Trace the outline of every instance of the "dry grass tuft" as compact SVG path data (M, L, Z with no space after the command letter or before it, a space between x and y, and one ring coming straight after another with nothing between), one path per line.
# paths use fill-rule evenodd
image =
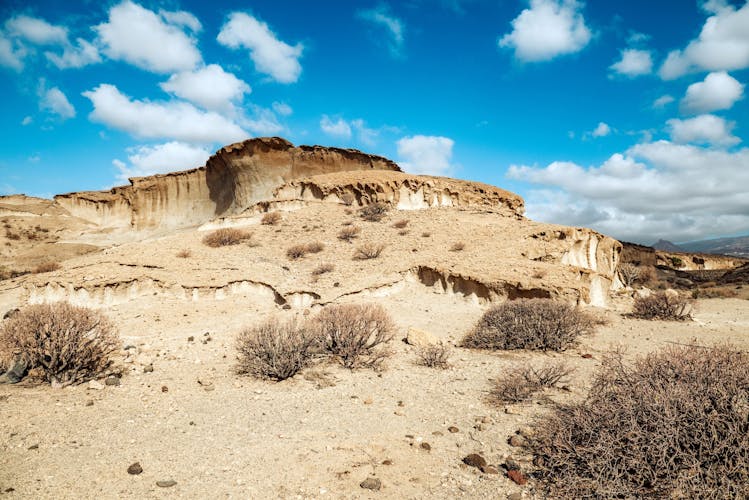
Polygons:
M463 242L456 242L451 246L450 251L454 252L458 252L464 250L465 248L465 243Z
M282 216L280 212L276 211L270 212L265 213L261 219L261 225L276 225L282 220Z
M557 362L543 365L539 368L528 366L519 367L510 371L495 381L494 386L490 393L489 400L497 404L518 403L530 400L534 395L548 388L552 388L568 382L567 378L574 370L562 362Z
M36 274L50 272L58 270L62 267L60 265L58 262L48 261L40 264L36 266L32 272Z
M360 228L356 226L344 226L340 231L338 235L338 239L345 241L350 243L353 239L357 238L360 232Z
M299 259L303 257L309 253L318 253L324 250L324 245L320 242L312 242L310 243L293 245L293 246L287 249L286 254L288 258L294 260Z
M505 302L488 310L482 317L474 328L462 341L462 347L498 350L506 350L519 349L564 351L573 343L578 336L591 333L594 327L594 320L590 315L566 303L554 301L550 299L524 299Z
M237 370L238 374L248 374L260 379L283 380L293 376L311 363L315 356L317 340L308 323L293 320L284 322L274 318L253 328L246 329L239 334L237 341L237 348L239 355Z
M392 339L395 331L395 325L385 310L380 305L330 305L325 308L313 319L318 338L323 351L339 359L343 366L351 369L359 367L370 367L377 368L386 357L390 355L389 351L383 349L383 345Z
M552 414L539 422L527 446L535 456L534 463L541 468L537 473L543 483L542 496L552 498L749 498L749 355L731 346L708 348L695 345L668 347L625 364L621 351L608 356L596 376L589 394L583 402L558 406Z
M319 242L311 242L306 244L306 249L308 253L318 253L324 250L325 247L324 244L318 241Z
M177 252L176 257L181 258L187 258L191 257L192 254L190 250L186 249L184 249Z
M106 318L97 312L86 308L76 307L64 302L49 304L31 305L13 315L0 325L0 359L7 360L18 354L30 370L38 370L46 381L59 383L63 385L76 384L102 376L112 363L111 356L121 345L113 327Z
M446 369L450 367L449 360L451 351L448 345L441 343L418 348L417 353L417 363L420 365L432 368Z
M405 228L409 223L409 220L403 219L400 220L395 222L393 225L394 228L401 229Z
M213 248L239 244L240 243L251 238L252 234L245 231L234 228L223 228L214 231L205 236L202 241L206 245Z
M379 257L385 246L384 244L377 244L369 242L358 247L354 255L354 260L367 260L374 259Z
M335 268L333 264L327 263L323 263L325 264L321 264L315 268L312 272L312 276L317 276L328 273L332 272Z
M368 205L358 210L361 218L367 221L374 222L378 222L383 219L389 210L389 206L387 204L380 202L376 202Z
M659 320L682 321L691 320L691 303L687 298L673 293L663 292L653 293L646 297L636 297L634 303L632 312L630 316L638 319Z

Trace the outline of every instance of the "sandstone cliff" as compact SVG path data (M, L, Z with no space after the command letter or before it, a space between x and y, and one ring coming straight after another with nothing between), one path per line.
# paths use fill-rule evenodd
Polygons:
M650 247L631 243L623 242L622 262L630 262L638 265L653 266L664 266L678 270L687 271L733 269L744 264L746 259L734 256L683 252L673 252L660 250Z
M363 153L357 150L309 146L296 146L283 139L274 137L252 139L224 147L211 157L204 167L161 175L130 179L131 185L100 192L81 192L58 195L54 200L73 215L105 227L144 229L160 228L165 229L193 226L220 216L236 213L257 202L271 197L274 189L290 180L323 173L359 170L400 170L397 164L385 158Z

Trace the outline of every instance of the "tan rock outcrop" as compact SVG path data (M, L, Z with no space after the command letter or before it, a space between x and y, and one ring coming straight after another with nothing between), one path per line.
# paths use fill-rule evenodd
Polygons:
M395 163L385 158L363 153L357 150L308 146L297 147L283 139L274 137L252 139L224 147L211 157L204 167L161 175L129 179L132 185L113 188L109 191L72 193L55 196L57 203L74 215L104 227L143 229L170 229L193 226L218 217L238 212L257 202L271 197L275 188L293 179L322 173L358 170L401 170Z

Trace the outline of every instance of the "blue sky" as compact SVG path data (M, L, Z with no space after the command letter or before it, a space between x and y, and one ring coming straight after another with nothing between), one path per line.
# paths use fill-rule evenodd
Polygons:
M650 243L661 237L678 241L749 233L749 150L745 145L749 107L745 86L749 72L749 2L743 0L592 2L569 0L443 0L298 2L289 0L225 1L58 2L5 0L0 8L0 92L4 95L0 147L0 194L23 193L47 197L62 192L102 189L125 183L128 177L199 167L219 146L254 136L280 135L294 142L357 148L391 157L409 172L449 176L491 183L523 195L531 219L591 227L621 239Z

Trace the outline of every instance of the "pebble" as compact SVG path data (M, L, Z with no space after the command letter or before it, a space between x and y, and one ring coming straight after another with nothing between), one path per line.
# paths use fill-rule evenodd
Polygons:
M517 484L522 486L526 484L527 483L527 479L520 471L516 470L511 470L507 472L507 477Z
M165 385L161 387L161 392L165 393L169 391L168 387Z
M519 435L513 435L508 441L509 444L514 447L522 447L526 444L526 440L523 436Z
M521 500L523 499L523 495L521 492L518 492L510 494L507 496L507 500Z
M150 373L154 371L154 368L152 364L151 364L144 366L143 371L145 373Z
M447 428L450 433L458 433L459 431L459 429L458 428L454 426L451 426Z
M484 468L487 464L486 460L481 455L473 453L475 454L470 454L463 458L462 460L466 465L478 468Z
M431 445L427 442L422 442L420 445L421 449L428 451L431 451Z
M187 339L188 342L194 342L195 339L194 336L189 336Z
M85 405L88 406L92 406L94 405L94 401L92 400L87 400Z
M139 462L134 462L136 463L131 464L127 469L128 474L133 475L137 475L142 474L143 470Z
M100 381L94 380L92 380L88 382L88 388L94 390L100 390L104 388L104 385L99 382Z
M504 465L507 470L520 470L520 464L511 457L508 457L505 461Z
M376 491L380 490L382 485L381 480L377 478L369 477L360 483L360 488Z
M105 379L105 385L110 386L119 386L121 385L121 381L118 377L111 375Z
M481 471L486 474L499 474L499 470L494 466L490 465L487 465L483 467L482 466Z
M173 480L162 480L155 482L158 487L166 488L174 486L178 483L177 482Z
M382 465L384 465L388 466L393 464L393 461L389 459L386 459L382 461Z

